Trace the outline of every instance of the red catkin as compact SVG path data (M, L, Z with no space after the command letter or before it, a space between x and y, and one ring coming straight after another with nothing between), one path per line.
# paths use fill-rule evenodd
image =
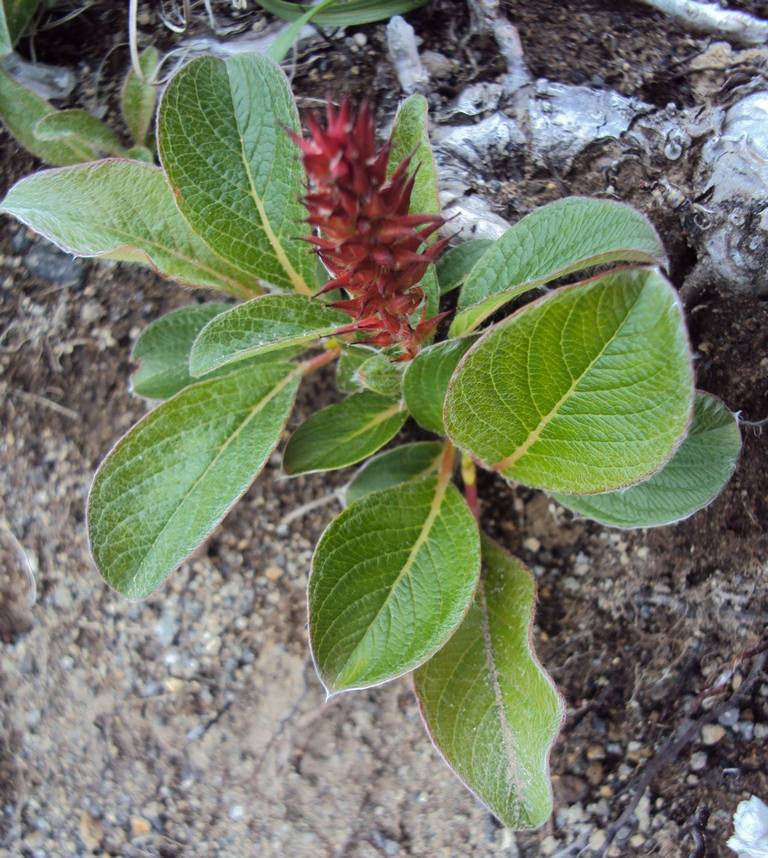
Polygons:
M426 318L423 306L420 320L414 325L411 320L416 310L424 303L424 292L417 284L448 242L446 238L425 246L425 241L446 222L440 215L408 213L416 174L410 173L411 155L401 162L390 178L386 178L391 140L377 150L373 117L365 102L354 117L346 98L337 111L329 101L324 129L312 115L307 120L310 135L307 139L291 132L292 139L301 149L309 187L304 201L309 213L308 221L321 234L307 238L332 276L318 294L340 289L347 295L331 305L349 314L354 319L342 332L360 332L368 343L380 346L400 345L403 359L413 357L442 317Z

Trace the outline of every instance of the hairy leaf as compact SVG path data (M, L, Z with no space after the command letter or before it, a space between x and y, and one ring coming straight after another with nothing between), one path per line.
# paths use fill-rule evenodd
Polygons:
M329 694L379 684L408 672L426 660L444 644L462 620L471 601L479 574L480 556L477 523L457 489L450 483L451 467L441 469L441 474L376 492L351 505L328 527L316 548L309 585L309 618L311 646L318 673Z
M297 111L285 76L271 60L256 54L242 54L224 61L208 56L191 61L170 82L161 101L158 126L160 158L176 194L179 207L195 231L222 257L251 277L309 295L315 276L315 259L297 237L309 235L305 211L299 199L303 189L303 172L297 148L285 132L299 129Z
M552 491L579 494L599 493L631 485L651 476L668 461L683 438L689 424L693 400L692 368L682 311L676 292L657 270L645 269L619 272L559 290L527 306L488 331L463 358L450 382L444 412L446 431L454 443L511 480Z
M158 86L154 80L160 60L160 55L155 47L151 46L142 51L139 57L139 65L144 79L140 79L132 67L128 71L121 90L120 101L122 116L136 146L144 146L153 120L157 100Z
M666 260L663 246L653 227L641 213L622 203L571 196L546 205L533 211L512 227L491 246L474 265L460 293L457 313L451 326L450 335L457 336L472 330L513 298L564 275L590 267L616 261L655 263Z
M344 347L336 366L335 380L337 388L342 392L349 393L354 393L363 389L363 385L357 380L356 373L360 366L371 357L377 354L377 350L368 346L352 344Z
M478 337L470 336L459 339L446 340L423 349L408 365L403 378L403 392L407 407L414 419L424 428L441 435L445 433L443 422L443 408L449 381L460 360Z
M247 367L218 378L192 385L148 414L113 449L99 468L91 491L88 508L88 528L93 556L105 580L122 594L131 598L144 598L207 537L262 469L279 439L293 403L301 371L290 364L270 364L254 372Z
M343 492L346 506L353 503L372 493L406 482L424 477L437 470L443 452L443 444L437 440L404 444L383 452L371 458L360 468Z
M436 214L440 212L437 170L429 139L428 114L428 103L425 97L417 94L409 97L401 104L396 116L392 134L392 146L388 162L388 175L392 174L405 157L413 155L412 164L417 171L409 208L412 214ZM439 309L440 289L434 265L430 265L419 284L425 294L425 311L428 318L435 316ZM434 240L434 236L427 240L430 244Z
M35 135L34 130L38 122L44 117L57 112L50 104L17 82L0 67L0 119L19 144L34 155L51 164L58 165L71 165L94 159L92 151L76 141L66 140L49 141L38 139Z
M77 109L67 109L48 113L39 120L34 128L34 136L41 141L63 141L82 146L89 150L93 159L97 158L100 153L119 155L123 154L123 148L117 134L105 124L95 117L83 110Z
M429 0L344 0L314 16L314 22L321 26L343 27L361 25L387 19L395 15L402 15L424 5ZM289 0L256 0L260 6L276 16L289 21L294 21L311 9L311 5L300 4Z
M187 284L214 287L240 297L253 294L254 284L248 287L239 282L239 272L215 254L192 232L174 204L172 193L159 169L136 161L110 159L89 164L39 172L19 181L9 192L0 205L0 210L10 213L67 252L86 257L97 257L148 264L162 274Z
M648 480L622 491L583 497L568 495L554 495L555 499L568 509L607 525L625 528L652 527L670 524L686 518L707 505L719 494L734 472L741 448L741 439L737 420L718 398L704 393L696 393L693 420L687 436L670 461Z
M549 752L564 719L564 703L532 652L531 639L535 600L535 585L530 572L488 537L482 536L483 571L475 599L465 619L446 645L414 674L415 686L426 728L445 761L504 825L514 830L538 828L552 813L552 797L549 776Z
M393 362L387 354L378 352L363 362L356 371L355 376L361 383L362 387L387 396L400 396L404 365L401 363Z
M475 264L495 242L489 239L470 239L446 251L437 263L436 269L441 295L449 292L463 285Z
M284 453L283 465L286 472L291 475L336 469L355 464L373 454L395 436L407 418L407 412L398 400L369 391L353 394L341 402L327 407L314 414L298 427L289 440Z
M217 368L258 354L296 344L308 344L332 333L350 322L350 317L315 300L299 295L276 294L263 296L237 306L218 316L203 328L194 343L190 355L190 371L193 376L200 376Z

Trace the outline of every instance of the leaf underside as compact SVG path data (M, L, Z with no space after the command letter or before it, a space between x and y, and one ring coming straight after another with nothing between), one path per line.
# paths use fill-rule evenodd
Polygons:
M254 372L248 367L219 378L192 385L148 414L113 449L100 466L91 491L88 507L88 529L93 555L102 574L110 585L129 598L144 598L206 538L257 476L277 443L293 404L300 374L292 364L270 364Z
M528 570L485 535L482 539L483 569L478 591L466 618L445 646L414 673L415 686L426 728L445 761L506 827L517 830L536 828L543 824L553 811L549 773L549 752L564 719L564 703L533 653L531 642L536 587Z
M379 684L409 671L431 656L448 638L461 621L473 596L479 572L479 539L476 521L449 477L429 477L370 494L347 508L325 531L315 552L309 586L310 639L316 668L329 694Z
M98 256L116 260L149 264L161 274L189 285L214 287L241 297L255 294L241 284L239 272L215 254L192 232L175 205L172 193L159 169L144 163L119 159L109 159L82 165L39 172L21 180L10 189L0 208L15 216L67 252L82 256Z
M692 365L682 311L676 292L657 270L647 269L618 272L559 290L527 306L488 331L465 355L450 382L444 410L445 429L454 443L488 467L517 482L555 492L593 494L625 487L648 478L669 460L686 433L693 404Z
M460 292L457 313L450 327L450 336L458 336L474 329L495 312L515 297L567 274L612 262L664 263L666 258L663 246L652 225L641 213L623 203L570 196L538 208L523 218L498 239L475 263Z
M717 497L734 472L741 448L741 436L736 418L716 397L699 392L696 397L692 423L687 436L670 461L648 480L622 491L583 497L555 494L555 499L570 510L607 525L622 528L655 527L674 523L684 519L706 506Z

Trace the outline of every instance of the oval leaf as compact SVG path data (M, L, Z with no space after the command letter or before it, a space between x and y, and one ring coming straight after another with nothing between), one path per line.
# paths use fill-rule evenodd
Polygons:
M20 84L0 67L0 119L19 144L34 155L51 164L58 165L72 165L93 159L93 151L74 140L60 140L50 141L38 139L34 132L36 125L43 117L56 113L55 109L47 102Z
M354 393L360 391L363 387L356 377L357 370L366 361L377 354L376 349L368 346L354 344L350 345L342 345L342 352L336 365L335 380L338 390L345 393Z
M344 510L325 531L315 551L309 586L309 618L311 649L318 673L329 694L379 684L412 670L436 652L460 623L472 599L479 573L479 537L477 524L458 490L450 482L451 464L438 475L371 494Z
M474 266L494 242L489 239L470 239L446 251L437 263L436 269L441 295L449 292L463 285Z
M153 120L159 85L154 81L160 58L157 49L151 46L142 51L139 57L139 63L144 79L138 77L132 66L128 71L121 90L120 105L123 118L136 147L144 146Z
M404 367L402 363L392 361L386 353L378 352L360 364L355 373L355 377L360 383L362 387L387 396L399 396L401 389Z
M224 365L245 359L254 355L296 344L309 343L331 334L351 321L347 314L328 307L319 301L299 295L267 295L236 306L212 320L201 330L191 349L190 358L190 370L193 376L200 376Z
M536 828L543 824L552 813L552 796L549 777L549 752L564 719L564 702L532 652L531 641L536 589L529 571L486 536L482 537L483 570L477 594L464 622L444 647L414 674L416 692L428 733L449 766L506 827L515 830Z
M353 503L374 492L427 476L438 468L443 449L443 442L433 441L403 444L369 459L360 469L344 490L344 498L345 506Z
M123 154L123 148L117 134L100 120L83 110L77 109L68 109L52 112L42 117L34 126L34 135L38 140L51 141L70 141L81 145L90 150L94 159L101 153L117 155Z
M400 106L396 115L391 138L391 147L387 171L390 176L407 156L412 155L412 171L416 170L409 208L411 214L438 214L440 210L438 177L436 165L429 138L428 102L423 95L415 94L407 98ZM439 312L440 289L434 265L430 265L419 284L425 295L425 312L428 319L434 316ZM431 236L426 243L432 243L437 237Z
M622 528L640 528L667 525L683 520L712 502L722 490L734 472L741 448L741 438L737 420L718 398L704 393L697 393L692 424L685 439L670 461L648 480L622 491L584 497L569 495L553 495L558 502L572 511L607 525Z
M461 291L458 305L459 311L451 324L450 335L457 336L474 329L503 305L523 293L572 272L614 261L663 263L666 257L662 244L654 228L642 214L629 206L613 201L571 197L550 203L529 213L499 238L476 262Z
M192 232L175 205L172 192L158 168L135 161L109 159L90 164L40 172L23 179L13 186L0 205L0 210L10 213L67 252L86 257L101 257L150 265L166 276L190 285L215 287L240 297L252 295L260 290L256 283L240 284L240 273L215 254Z
M209 535L262 469L278 441L293 404L301 370L287 363L262 367L256 374L247 367L216 379L192 385L147 415L116 445L99 468L90 495L88 507L88 529L93 556L102 575L111 586L129 598L144 598Z
M341 402L327 407L314 414L298 427L289 440L284 453L283 467L289 475L336 469L357 463L377 451L395 436L407 418L407 413L399 401L369 391L353 394Z
M300 130L296 108L286 78L273 61L253 53L236 56L224 61L211 57L197 58L184 67L168 85L160 105L158 127L159 154L169 180L176 193L178 205L194 230L218 253L245 274L310 295L315 273L315 258L297 237L309 235L305 211L299 199L303 191L303 171L297 148L286 132Z
M687 430L693 403L692 367L681 306L675 290L658 271L646 269L620 272L561 289L525 307L490 330L464 356L449 385L444 414L448 435L457 445L509 479L546 490L578 494L598 493L628 486L646 479L669 460Z
M443 406L450 379L460 360L478 337L472 336L444 341L424 349L408 365L403 378L403 392L407 407L413 417L423 427L442 436L445 432L443 421Z

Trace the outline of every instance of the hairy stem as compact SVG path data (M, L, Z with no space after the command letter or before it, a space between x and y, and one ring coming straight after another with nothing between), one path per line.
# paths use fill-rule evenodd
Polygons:
M316 371L337 359L341 353L341 347L335 346L299 364L302 376L308 375Z

